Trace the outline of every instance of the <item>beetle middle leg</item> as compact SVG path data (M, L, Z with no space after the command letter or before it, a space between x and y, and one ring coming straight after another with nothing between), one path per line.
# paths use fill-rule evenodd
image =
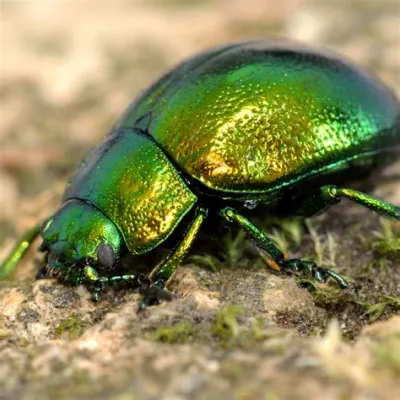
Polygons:
M324 283L331 277L337 281L342 288L347 288L347 282L342 276L331 270L317 266L314 262L296 259L285 260L284 255L262 231L256 227L246 218L232 208L228 207L221 210L220 215L230 222L234 223L244 230L249 237L253 240L267 264L273 269L278 271L283 270L291 272L305 273L314 279L319 282Z
M199 208L196 212L196 216L185 233L183 239L178 244L170 253L150 274L147 282L142 285L139 290L144 296L140 304L138 311L145 309L148 305L157 304L164 300L172 300L172 294L164 289L171 279L174 273L183 260L194 240L207 214L206 209Z

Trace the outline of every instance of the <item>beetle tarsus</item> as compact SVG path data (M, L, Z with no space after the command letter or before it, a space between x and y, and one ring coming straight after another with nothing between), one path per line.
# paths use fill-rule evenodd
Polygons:
M162 281L158 281L148 284L143 284L139 289L139 293L144 296L138 308L137 313L142 311L149 306L153 305L157 305L164 301L171 301L174 297L173 293L170 292L165 289L165 283Z
M290 272L294 272L302 274L304 273L313 279L320 283L326 283L329 278L334 278L341 288L347 288L348 284L346 280L339 274L329 269L318 266L315 262L311 261L307 261L296 259L290 259L280 263L280 267L284 270Z
M92 282L90 290L91 300L96 303L100 301L102 292L103 290L103 282L99 281Z

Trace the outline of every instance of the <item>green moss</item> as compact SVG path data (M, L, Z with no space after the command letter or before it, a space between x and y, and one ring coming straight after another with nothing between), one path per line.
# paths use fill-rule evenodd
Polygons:
M284 254L287 254L292 246L299 247L304 238L304 232L302 220L298 218L280 218L272 216L268 216L265 220L255 222L256 226L259 226L274 243Z
M250 327L252 335L253 336L255 340L261 340L265 338L264 321L261 319L263 318L259 318L251 320Z
M247 241L246 234L241 230L236 230L225 235L224 235L218 246L218 251L216 256L215 250L210 254L206 252L190 256L188 261L210 268L213 272L217 272L222 268L232 268L237 266L241 261L245 259L246 239Z
M362 265L357 273L356 278L368 279L372 281L376 281L378 273L385 272L386 275L390 273L391 264L391 260L384 257L383 258L379 258L375 260L371 260Z
M184 343L188 341L192 337L194 333L194 325L190 322L186 321L182 321L173 325L167 326L162 326L147 334L147 339L154 341L158 341L166 343Z
M400 309L400 298L391 296L384 296L379 298L378 302L372 304L365 302L357 301L357 305L358 304L365 307L364 315L368 317L370 322L375 321L380 318L388 307L392 307L395 309Z
M239 321L239 317L244 317L245 313L244 309L237 305L228 305L221 308L217 314L215 322L210 329L212 335L216 337L224 348L229 348L236 346L250 351L260 342L264 342L263 346L268 347L268 350L276 351L276 340L279 337L285 336L285 332L279 328L273 327L265 328L263 319L251 317L245 321ZM275 342L270 348L269 341Z
M239 338L240 332L240 327L238 321L238 317L245 315L242 307L235 305L229 305L221 308L217 314L215 324L211 328L211 333L220 339L222 343L225 347L230 347L236 343Z
M311 237L314 247L314 254L311 258L320 266L324 265L335 266L336 262L336 256L337 244L332 234L329 232L321 236L318 232L318 226L315 226L314 222L309 219L305 221Z
M55 329L55 333L56 337L63 337L72 340L77 338L83 334L86 329L89 325L89 324L81 320L81 318L76 314L74 313L60 323Z
M246 239L246 233L240 229L234 237L231 233L224 236L223 241L223 247L222 256L226 265L231 268L238 264L244 256L245 243Z
M371 260L362 265L359 270L357 274L357 278L369 278L373 276L374 275L375 261L373 260Z
M189 257L189 261L201 266L208 267L211 271L216 272L218 272L221 268L221 263L218 259L218 258L213 255L205 253L201 253L203 254L193 255Z
M290 246L290 244L287 237L283 231L279 230L278 230L274 228L271 232L268 233L268 237L279 249L283 253L286 255L288 254Z
M281 219L278 224L285 233L287 237L290 241L292 243L297 247L301 244L304 238L304 232L302 220L298 218L292 218L288 219Z
M375 242L373 246L375 250L379 253L384 255L397 252L400 251L400 238L393 238L389 239L386 239Z
M351 298L335 283L320 284L314 280L310 278L301 278L296 281L307 288L313 298L314 302L319 305L325 305L331 303L336 303L339 301L350 302L355 301Z
M400 223L391 221L390 220L381 218L380 220L381 228L381 232L374 232L376 239L373 243L373 247L379 254L384 255L394 255L400 251Z

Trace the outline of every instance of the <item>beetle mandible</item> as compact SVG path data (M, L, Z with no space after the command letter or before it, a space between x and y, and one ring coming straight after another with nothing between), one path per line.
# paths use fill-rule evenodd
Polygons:
M384 216L400 220L400 208L366 194L337 184L369 170L400 148L400 107L397 98L378 79L335 54L288 42L251 41L231 44L204 52L180 64L165 75L135 100L101 143L89 154L68 183L60 209L52 216L26 233L2 265L0 273L3 277L13 270L39 233L43 240L39 250L46 253L46 269L57 271L66 282L86 284L97 301L105 283L124 281L137 285L144 296L140 309L170 297L165 287L187 252L207 215L216 214L243 229L271 265L280 270L303 273L322 283L332 276L343 288L347 285L345 279L334 271L317 266L314 262L286 258L265 234L241 214L246 202L267 205L288 215L311 216L347 198ZM167 257L144 278L133 269L128 276L115 273L123 253L145 254L163 243L174 231L182 232L181 238Z

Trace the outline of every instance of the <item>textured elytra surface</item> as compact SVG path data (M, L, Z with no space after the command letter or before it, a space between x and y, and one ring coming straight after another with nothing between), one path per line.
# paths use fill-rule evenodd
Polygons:
M265 41L236 44L201 54L182 64L170 72L145 94L125 116L120 126L134 126L137 119L147 118L148 122L145 128L184 170L211 188L229 192L267 190L284 185L300 176L316 174L316 170L333 168L338 162L366 156L374 150L398 147L399 104L389 89L372 76L332 54L314 51L293 43L277 43Z
M321 398L394 399L399 391L398 376L399 323L398 308L381 303L384 296L399 296L399 261L392 255L383 256L374 249L384 231L375 214L345 202L320 217L312 219L313 231L304 233L300 247L291 242L286 247L291 257L310 256L353 278L355 292L318 292L318 301L291 278L260 271L246 254L242 260L215 246L231 236L227 231L201 239L191 255L207 251L208 255L228 254L234 268L227 262L218 274L188 263L178 273L171 288L179 298L138 318L135 313L139 296L128 291L110 290L99 304L91 304L84 288L69 288L50 280L35 283L33 279L39 263L38 255L31 254L18 271L15 281L0 284L0 399L94 398L117 399L209 399L217 397L227 399L293 398L293 393L300 399ZM0 258L4 257L17 236L38 220L49 216L57 209L67 180L86 152L101 140L129 101L150 83L180 60L215 44L278 34L307 42L330 47L374 71L399 93L398 2L389 0L365 2L351 1L280 1L276 4L263 1L214 1L146 0L96 3L96 13L92 2L52 2L4 3L2 27L5 31L0 125L0 241ZM245 313L238 317L239 342L213 334L219 312L224 305L240 305ZM374 194L400 205L398 173L400 168L398 162L373 179ZM166 337L157 330L183 322L193 322L193 329L186 329L181 343L166 343L153 337ZM262 333L257 341L246 341L257 318L263 321ZM384 308L377 321L369 308L353 301ZM327 329L332 318L340 323ZM369 189L368 182L360 182L363 190Z

